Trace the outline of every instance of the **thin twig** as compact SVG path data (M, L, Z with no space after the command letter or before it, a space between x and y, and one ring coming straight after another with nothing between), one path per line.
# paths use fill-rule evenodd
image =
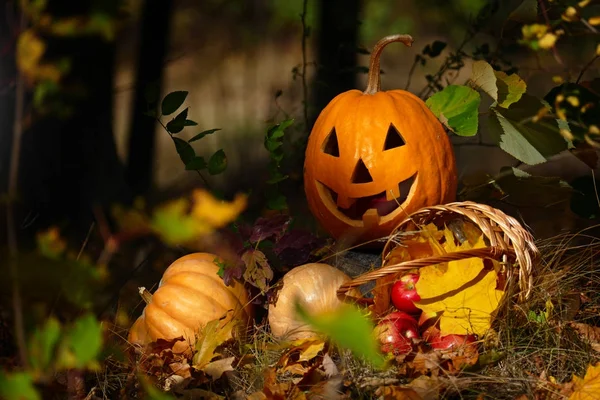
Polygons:
M545 20L548 29L551 29L551 24L548 16L547 11L545 4L543 0L537 0ZM556 61L562 66L564 66L562 59L558 53L556 46L556 44L555 43L552 47L552 49L553 55Z
M16 230L14 210L14 203L17 197L19 173L19 165L21 142L23 130L23 119L25 86L23 77L20 70L17 74L15 112L13 127L13 136L11 150L11 160L9 172L9 178L7 212L7 235L9 254L9 265L12 282L13 294L12 300L14 317L15 333L20 360L22 365L27 368L29 365L24 326L22 300L20 289L18 274L18 242ZM20 24L21 32L26 28L26 18L24 12L21 12Z
M306 128L306 132L308 133L310 128L309 124L308 105L308 87L306 79L307 55L307 44L308 30L306 24L306 20L308 0L303 0L303 10L301 15L302 31L302 75L301 73L303 92L303 107L304 117Z
M579 74L577 79L575 83L578 84L581 79L586 71L586 70L590 68L597 59L600 58L600 55L595 55L583 68Z

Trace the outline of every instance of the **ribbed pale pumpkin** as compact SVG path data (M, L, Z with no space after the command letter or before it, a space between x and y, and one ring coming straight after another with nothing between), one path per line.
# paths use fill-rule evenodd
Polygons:
M277 294L277 300L275 304L269 304L268 319L272 334L276 337L292 340L311 337L316 335L315 331L308 325L303 322L296 313L294 302L297 298L301 306L310 314L326 313L335 310L344 303L337 296L337 288L351 279L348 275L334 267L323 263L311 263L293 268L282 277L282 286ZM358 290L352 289L346 294L355 297L362 297Z
M389 235L396 225L410 213L422 207L446 203L455 200L457 185L457 176L454 152L449 138L440 122L421 99L406 90L380 91L380 55L386 45L393 42L401 42L408 46L412 46L413 38L408 35L393 35L384 38L375 45L371 57L366 91L352 90L339 94L323 109L315 123L308 141L304 167L304 186L310 210L323 227L335 238L346 236L352 243L359 243Z
M236 281L233 287L227 286L217 274L219 268L213 260L219 260L218 256L208 253L193 253L177 259L165 270L158 288L153 295L145 297L147 304L142 314L131 327L128 338L129 342L144 345L160 338L172 339L183 335L187 343L179 342L174 347L175 352L188 352L202 326L208 322L222 317L232 310L227 319L236 318L240 323L240 332L246 327L252 315L252 310L247 291L241 283Z

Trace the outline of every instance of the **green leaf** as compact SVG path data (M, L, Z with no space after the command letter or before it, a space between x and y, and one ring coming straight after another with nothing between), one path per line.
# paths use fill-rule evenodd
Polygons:
M198 124L198 123L192 120L185 120L184 125L185 126L197 126Z
M184 140L178 138L172 137L176 147L176 150L184 164L186 165L193 160L195 156L195 152L193 148L189 143Z
M543 163L549 157L567 149L569 143L560 135L556 121L542 120L533 123L532 118L545 106L535 97L525 94L518 102L512 105L510 109L498 108L493 108L487 119L488 129L501 148L520 161L530 165Z
M155 210L152 217L151 226L153 231L160 235L163 241L170 245L180 245L196 237L197 232L196 227L197 222L192 216L188 215L189 203L186 199L177 199L159 207Z
M187 118L189 108L186 108L170 121L166 124L167 129L170 133L175 134L180 132L184 129Z
M385 359L379 351L379 346L373 334L374 328L374 324L356 307L351 305L345 304L334 312L318 315L311 315L303 308L299 302L295 302L295 307L297 312L304 321L328 337L340 346L351 350L356 356L363 357L369 362L377 368L383 368L385 363Z
M222 148L213 154L210 158L208 162L208 170L211 175L215 175L220 173L224 171L227 167L227 158Z
M188 91L176 91L170 93L166 95L162 102L161 107L162 115L169 115L175 112L183 103L188 95Z
M93 314L87 314L77 319L65 336L65 344L72 356L67 359L69 362L64 367L71 368L93 367L96 363L96 358L102 347L103 340L102 327L100 323Z
M33 378L29 373L19 372L18 373L6 374L0 370L0 398L7 400L41 400L41 396L36 389L34 385Z
M477 87L490 96L492 99L497 100L498 98L498 89L496 83L497 79L493 69L491 65L485 61L481 60L473 62L471 75L470 82Z
M201 132L190 139L189 138L188 143L192 143L193 142L201 139L207 135L213 134L213 133L218 131L222 129L218 128L214 128L216 129L211 129Z
M279 211L284 210L288 208L287 204L287 200L285 196L284 195L280 193L276 193L275 195L269 197L267 201L267 208L271 210L274 210Z
M438 41L436 40L430 45L428 44L424 49L422 53L429 56L429 57L434 58L440 55L441 53L447 45L445 42Z
M43 373L50 369L51 364L54 360L56 347L60 339L61 327L57 319L53 317L49 317L42 328L34 332L30 339L28 348L30 361L32 368L38 373Z
M428 98L426 102L427 105L438 119L449 129L461 136L472 136L476 134L478 129L478 110L481 99L478 92L468 87L459 85L448 85L441 91Z
M206 168L207 164L203 157L199 156L195 156L192 160L185 164L185 169L188 170L202 170Z
M499 71L494 71L495 75L498 79L497 83L498 91L498 102L500 107L508 108L512 104L518 102L526 91L526 83L516 74L507 75L505 72Z
M478 87L492 98L497 101L500 107L507 108L512 104L518 101L526 91L526 83L516 74L507 75L504 71L495 71L490 64L485 61L480 60L473 63L473 67L470 82Z

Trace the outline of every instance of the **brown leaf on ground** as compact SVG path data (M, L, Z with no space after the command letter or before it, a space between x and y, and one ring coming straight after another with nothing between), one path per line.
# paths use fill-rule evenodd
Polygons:
M600 352L600 327L592 326L587 324L574 322L568 322L568 326L572 327L579 335L581 339L588 342L594 351Z
M375 393L379 399L386 400L424 400L414 389L408 387L400 386L385 386L377 389Z
M233 357L229 357L227 358L221 359L211 362L204 366L202 370L214 380L216 380L220 378L224 372L229 371L234 371L232 364L235 358Z

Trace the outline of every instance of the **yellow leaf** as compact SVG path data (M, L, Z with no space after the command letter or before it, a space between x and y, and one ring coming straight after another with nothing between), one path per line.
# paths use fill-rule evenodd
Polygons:
M227 320L226 318L209 321L202 329L195 345L197 352L194 354L192 366L196 369L202 370L211 362L213 358L219 355L219 354L215 352L218 347L233 337L233 331L238 321L234 318Z
M558 37L555 34L551 33L546 33L543 37L539 39L538 43L540 47L541 48L545 49L549 49L553 47Z
M443 335L452 334L472 334L483 335L490 327L493 316L503 295L503 291L496 290L497 280L496 270L484 270L483 260L478 258L470 258L421 268L420 273L420 279L415 286L422 300L414 304L425 313L441 313L440 324L440 329ZM473 247L468 241L457 247L456 250L464 250L481 247L485 245L484 239L482 235Z
M247 197L242 194L238 194L232 202L221 201L217 199L205 190L195 190L192 195L193 199L192 216L200 223L208 224L214 228L220 228L235 220L240 213L245 209L247 202Z
M311 340L309 345L303 348L299 356L298 362L308 361L312 359L318 355L322 351L324 347L324 342L320 340Z
M588 19L588 23L593 26L600 25L600 16L596 16Z
M588 365L584 379L574 376L572 381L575 385L575 389L569 398L569 400L595 400L600 398L600 363L598 363L594 366Z

